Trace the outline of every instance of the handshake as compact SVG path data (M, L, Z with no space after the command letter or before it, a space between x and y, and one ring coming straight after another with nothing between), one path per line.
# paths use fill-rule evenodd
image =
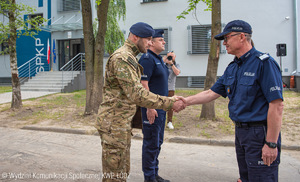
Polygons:
M187 107L188 105L186 98L185 98L181 96L174 96L176 99L176 101L173 105L172 110L176 112L180 112L181 110L185 109L186 105Z
M178 112L182 110L187 106L199 104L203 104L208 103L216 99L221 96L210 89L209 90L203 91L199 93L185 98L181 96L173 96L176 98L176 102L173 105L172 109L176 112Z

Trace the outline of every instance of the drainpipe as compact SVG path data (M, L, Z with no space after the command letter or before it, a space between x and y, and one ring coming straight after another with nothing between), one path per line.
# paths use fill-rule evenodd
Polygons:
M299 51L298 53L299 49L299 34L298 36L299 30L298 9L298 5L297 1L299 0L294 0L294 5L295 9L294 7L295 24L295 41L296 39L295 46L295 55L296 63L295 61L297 75L300 75L300 66Z

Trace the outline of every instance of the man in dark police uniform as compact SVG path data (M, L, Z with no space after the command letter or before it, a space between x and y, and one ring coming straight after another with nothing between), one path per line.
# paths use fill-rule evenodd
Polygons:
M204 104L216 99L221 96L229 98L229 115L235 124L235 141L236 153L240 177L239 182L274 182L278 181L278 166L280 162L281 142L280 132L282 120L283 105L282 86L282 82L280 68L274 59L270 56L257 51L251 44L252 28L247 22L240 20L235 20L228 23L221 34L216 35L214 38L218 40L224 40L224 44L228 53L236 56L234 60L229 64L224 73L212 87L211 89L186 98L187 105Z
M163 142L164 132L166 117L166 111L160 109L142 108L143 133L142 162L142 170L143 168L145 182L152 181L164 182L168 182L170 180L165 180L158 175L158 156L160 152L161 146ZM158 28L153 35L152 44L146 53L140 58L139 63L143 66L144 70L144 74L142 75L141 82L144 87L154 93L163 96L168 96L168 79L169 71L162 58L159 54L165 50L165 43L163 36L164 30Z

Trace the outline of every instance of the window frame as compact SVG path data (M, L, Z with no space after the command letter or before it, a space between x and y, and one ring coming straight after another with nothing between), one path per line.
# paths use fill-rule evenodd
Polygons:
M9 48L8 41L3 41L0 45L1 46L0 51L0 55L3 54L9 54Z
M8 13L9 11L9 9L3 9L3 7L1 5L0 8L3 12L4 13ZM9 1L9 0L6 0L7 1L3 3L7 3L6 4L8 7L10 2ZM4 0L4 1L5 1L5 0Z
M42 18L43 18L43 13L38 13L34 14L28 14L28 17L27 17L29 20L35 18L39 16ZM31 29L32 28L30 24L28 24L28 29ZM42 26L43 24L43 22L41 22L40 21L39 26Z
M149 3L162 2L169 1L167 0L141 0L141 4L145 3Z
M201 25L189 25L187 28L189 32L188 39L188 50L187 54L198 54L202 55L205 54L209 54L210 50L211 38L211 24L205 24ZM220 53L226 53L226 49L223 45L222 42L220 48ZM199 35L200 33L200 37Z
M165 46L165 50L160 53L160 55L167 55L168 52L171 51L171 43L170 39L171 41L171 36L170 36L172 28L170 27L168 28L156 28L159 29L163 29L164 31L164 41L166 42Z
M80 0L59 0L59 2L57 4L58 8L57 6L57 11L60 12L66 12L77 11L81 11L81 4ZM75 4L78 3L77 5Z

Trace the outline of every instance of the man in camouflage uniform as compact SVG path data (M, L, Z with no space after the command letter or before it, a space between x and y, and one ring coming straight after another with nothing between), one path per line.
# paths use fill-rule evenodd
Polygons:
M174 97L170 98L157 95L150 92L144 88L140 82L143 69L141 65L139 65L136 56L141 52L145 53L151 43L151 38L154 33L153 27L145 23L140 22L133 25L130 29L130 34L124 45L113 53L110 57L106 65L104 89L104 100L101 104L99 109L96 126L100 134L102 147L102 159L103 181L125 181L129 175L130 167L131 126L131 122L136 110L137 105L148 108L154 108L166 110L174 109L175 111L182 109L184 105L181 99L177 101Z

